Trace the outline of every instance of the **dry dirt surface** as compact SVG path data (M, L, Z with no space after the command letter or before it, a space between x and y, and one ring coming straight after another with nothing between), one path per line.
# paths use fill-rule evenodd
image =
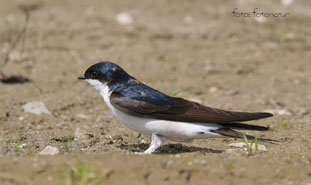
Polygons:
M2 74L0 85L0 185L44 185L129 184L257 184L311 185L311 120L310 116L311 110L311 2L307 0L260 1L214 1L196 0L192 1L164 0L155 1L75 0L55 0L51 1L27 0L0 0L0 70ZM147 148L150 138L127 129L114 118L97 92L86 82L78 81L77 77L83 74L86 68L101 60L107 60L117 63L136 78L153 87L170 95L181 97L222 109L251 111L271 111L275 116L271 118L250 123L271 127L268 132L243 132L261 137L279 140L278 144L260 143L266 147L266 151L231 148L230 143L245 142L241 139L217 139L197 140L191 143L181 143L167 142L157 154L145 156L135 154L138 150ZM247 13L258 7L258 12L291 13L285 17L254 18L252 12L248 18L231 12L235 7L238 13ZM30 113L25 110L29 102L42 102L35 104L47 108L37 114Z

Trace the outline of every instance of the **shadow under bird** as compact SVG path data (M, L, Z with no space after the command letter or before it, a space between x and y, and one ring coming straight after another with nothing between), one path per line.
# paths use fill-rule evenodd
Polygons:
M250 130L265 131L269 129L266 127L241 123L245 121L256 120L273 116L272 114L264 112L237 112L224 110L213 108L191 101L181 98L171 97L152 88L139 81L130 75L119 66L110 62L100 62L93 65L87 69L84 75L77 79L85 80L93 86L103 98L107 105L111 110L114 116L127 127L133 130L152 137L150 147L143 153L150 154L154 152L163 144L165 139L180 142L190 142L195 139L204 139L214 137L226 137L241 138L241 133L232 129L245 130ZM246 134L247 139L253 140L256 138ZM268 142L274 140L266 139L259 140Z

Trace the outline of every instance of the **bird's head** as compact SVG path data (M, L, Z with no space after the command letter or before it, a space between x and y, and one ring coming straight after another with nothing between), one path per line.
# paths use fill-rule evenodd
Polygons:
M78 79L88 81L95 89L99 90L98 88L102 87L103 85L108 86L111 90L111 88L115 88L124 82L128 81L131 77L131 76L126 73L120 66L111 62L105 62L100 62L93 65L88 68L84 74L84 75L79 77Z

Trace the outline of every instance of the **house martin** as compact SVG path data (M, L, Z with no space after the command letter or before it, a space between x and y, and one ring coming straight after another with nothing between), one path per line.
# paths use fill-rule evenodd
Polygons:
M84 75L79 77L80 80L85 80L89 83L96 89L116 118L127 127L140 133L151 136L151 144L144 154L151 154L163 144L165 139L178 142L190 142L195 139L204 139L214 137L226 137L241 138L241 133L235 130L249 130L266 131L269 127L240 123L245 121L256 120L273 116L272 114L264 112L236 112L213 108L191 101L182 98L172 97L154 89L137 80L116 64L109 62L100 62L93 65L87 69ZM254 140L255 136L246 135L247 139ZM275 141L268 139L261 139L261 141Z

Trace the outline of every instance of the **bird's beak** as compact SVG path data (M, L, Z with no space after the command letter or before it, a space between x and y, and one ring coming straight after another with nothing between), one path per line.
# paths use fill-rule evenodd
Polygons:
M84 75L83 75L79 77L78 76L78 80L85 80L86 79Z

